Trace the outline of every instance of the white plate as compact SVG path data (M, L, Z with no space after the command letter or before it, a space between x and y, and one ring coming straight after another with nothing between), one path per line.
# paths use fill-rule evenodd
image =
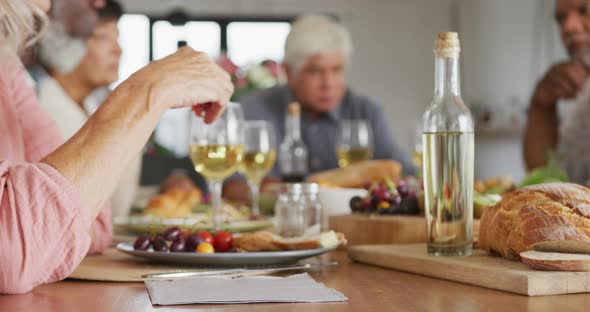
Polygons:
M270 265L292 263L296 262L302 259L320 255L335 250L326 248L308 250L288 251L252 252L236 253L224 253L204 254L184 252L166 252L144 251L133 250L133 243L119 243L116 248L122 252L138 257L146 258L156 262L165 263L189 265L220 266L243 266Z

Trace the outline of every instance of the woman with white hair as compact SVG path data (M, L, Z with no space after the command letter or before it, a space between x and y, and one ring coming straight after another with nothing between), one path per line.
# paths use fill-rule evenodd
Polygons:
M240 99L244 109L245 117L252 120L263 119L271 122L277 131L277 143L281 142L284 136L286 110L289 103L296 101L302 105L301 126L302 137L308 149L309 173L338 168L336 150L340 121L348 119L363 119L368 121L374 134L373 151L373 159L392 159L401 162L406 174L413 174L415 169L409 157L395 143L385 112L375 100L357 93L346 85L346 72L349 67L353 50L350 35L346 28L329 17L320 15L305 15L294 21L286 40L284 62L286 66L288 82L286 86L280 86L252 93ZM248 186L243 180L233 179L224 185L224 196L237 200L247 200ZM276 181L279 174L277 163L265 182Z
M64 32L41 38L38 51L39 61L47 73L39 77L37 83L37 90L40 103L56 123L64 139L68 139L72 136L85 124L89 117L105 99L110 92L109 86L118 80L120 57L122 52L118 40L119 35L118 22L123 13L122 7L118 2L111 0L105 0L105 6L98 10L98 21L93 32L84 42L85 53L77 64L70 64L74 58L68 53L55 53L55 46L66 41L78 40ZM113 217L127 216L134 201L139 184L141 165L141 154L134 158L122 177L110 201ZM55 29L55 24L64 25L62 21L52 19L51 23ZM73 69L67 70L72 65Z
M19 49L31 44L38 32L37 27L46 21L43 11L50 7L50 0L1 0L0 5L0 249L0 293L24 293L41 284L61 280L70 274L90 249L94 233L93 227L101 209L112 193L125 168L140 150L164 112L170 108L192 106L194 111L210 123L219 117L233 90L229 76L204 54L185 48L138 71L114 91L81 129L64 144L54 123L38 104L31 82L16 55ZM81 0L100 6L105 5L103 0Z

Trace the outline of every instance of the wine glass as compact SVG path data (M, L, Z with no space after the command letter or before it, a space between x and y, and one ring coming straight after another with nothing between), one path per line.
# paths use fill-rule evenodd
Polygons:
M221 220L222 198L221 200L222 184L223 180L235 173L238 169L243 157L243 127L244 119L242 110L240 105L236 103L229 103L221 117L211 124L205 124L204 119L192 114L191 119L190 146L190 156L196 171L203 175L208 180L209 190L212 196L213 218L213 224L214 230L219 230Z
M371 128L367 121L358 119L356 120L343 120L340 127L340 135L337 148L338 164L341 168L348 166L348 165L372 159L373 153L373 136Z
M241 171L248 179L248 183L251 191L252 203L252 217L257 217L260 215L259 202L259 186L263 178L274 166L276 159L276 154L274 128L269 122L263 121L246 121L244 128L244 155L241 167Z

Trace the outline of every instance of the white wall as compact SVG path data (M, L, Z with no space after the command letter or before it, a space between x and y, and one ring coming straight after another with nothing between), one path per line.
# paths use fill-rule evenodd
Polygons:
M396 136L404 149L409 150L413 133L414 121L419 118L431 99L433 87L433 41L437 32L449 30L451 22L451 12L450 0L369 0L365 1L351 0L252 0L233 1L229 0L198 0L175 1L149 0L124 0L127 10L136 13L165 13L162 8L165 2L170 9L179 6L192 13L203 15L209 14L216 15L293 15L309 12L318 12L336 14L352 33L355 52L349 76L351 86L378 99L384 106L389 115Z

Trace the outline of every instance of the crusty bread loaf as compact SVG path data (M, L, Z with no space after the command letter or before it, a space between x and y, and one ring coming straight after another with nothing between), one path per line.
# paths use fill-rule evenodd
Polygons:
M519 254L522 260L522 261L530 267L537 270L558 271L590 271L590 255L552 252L526 251Z
M400 178L402 174L402 167L399 162L391 160L372 160L350 165L340 169L334 169L317 173L312 175L308 179L308 181L320 184L320 185L325 186L347 188L362 188L364 184L383 180L385 178L396 180Z
M481 219L479 238L479 247L491 253L513 259L518 259L520 253L529 250L539 250L555 252L584 253L590 253L590 189L579 185L567 183L549 183L523 188L508 194L496 205L486 209Z
M163 219L170 218L185 218L191 214L193 206L201 202L202 194L199 189L186 190L182 188L172 188L164 193L154 197L150 201L144 212L145 215L150 215L154 217Z

